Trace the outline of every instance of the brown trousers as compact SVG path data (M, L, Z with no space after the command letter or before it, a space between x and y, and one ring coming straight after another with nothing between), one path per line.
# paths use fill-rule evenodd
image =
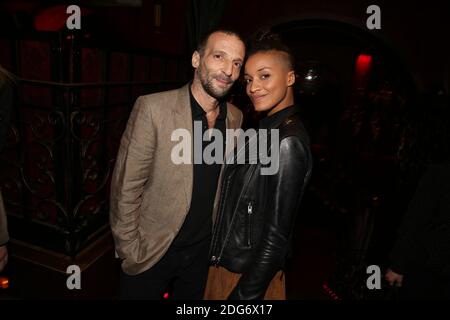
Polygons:
M210 267L204 296L205 300L226 300L229 295L236 285L241 275L239 274L233 273L222 267ZM286 300L285 287L285 277L283 271L278 271L272 280L264 296L264 300Z

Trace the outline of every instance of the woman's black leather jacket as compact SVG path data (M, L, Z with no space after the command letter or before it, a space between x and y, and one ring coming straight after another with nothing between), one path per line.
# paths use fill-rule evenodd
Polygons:
M222 266L232 272L242 274L238 284L228 299L263 299L266 290L277 271L283 268L290 243L295 216L298 212L302 196L311 174L312 166L312 157L309 147L309 138L302 124L296 107L289 107L270 117L265 122L265 129L279 129L279 165L277 173L270 175L262 175L261 170L264 166L261 162L242 164L229 164L225 167L221 183L220 200L215 216L212 245L210 253L211 263L217 266Z

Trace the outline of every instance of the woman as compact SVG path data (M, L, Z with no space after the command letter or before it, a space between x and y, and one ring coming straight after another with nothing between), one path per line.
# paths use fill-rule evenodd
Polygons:
M298 111L294 104L294 96L293 87L295 80L293 56L289 49L279 41L278 37L272 34L266 34L251 47L245 67L246 91L252 102L256 111L268 113L266 117L260 121L260 129L277 129L279 134L278 172L267 175L261 174L264 167L260 161L249 161L245 164L230 164L225 167L222 179L219 205L214 214L215 220L212 245L210 254L213 265L210 269L205 295L205 299L285 299L285 284L282 270L288 250L295 216L298 210L303 192L311 174L312 158L309 148L309 139L299 117ZM259 139L264 139L263 135L259 134ZM265 138L271 141L270 137Z

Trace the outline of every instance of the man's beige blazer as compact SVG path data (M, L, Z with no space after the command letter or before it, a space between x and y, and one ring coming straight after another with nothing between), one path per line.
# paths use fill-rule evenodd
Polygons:
M182 140L172 141L171 136L175 129L186 129L193 139L192 119L188 84L180 89L142 96L137 99L122 137L111 182L110 211L110 221L117 254L122 259L122 268L125 273L133 275L143 272L153 266L164 255L183 223L190 207L193 183L192 144L191 145L191 160L189 164L175 164L171 158L172 149ZM226 129L239 129L242 122L242 113L233 105L227 104ZM234 148L235 138L227 142L225 154ZM217 205L219 187L216 196L215 209Z

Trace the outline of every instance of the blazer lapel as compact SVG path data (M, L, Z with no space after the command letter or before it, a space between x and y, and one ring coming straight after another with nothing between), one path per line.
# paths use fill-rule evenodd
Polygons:
M223 172L226 164L226 160L228 157L233 155L233 151L237 142L238 136L234 136L230 140L227 133L224 141L226 142L224 159L223 159L225 163L222 165L218 181L215 199L214 201L212 219L213 217L213 227L217 214L218 204L220 197L220 189L223 176ZM237 119L231 110L233 110L229 107L229 103L227 106L226 129L234 129L232 130L240 129L239 119Z
M227 110L226 125L226 129L230 129L235 130L240 129L239 124L239 120L237 119L236 118L228 104L227 105ZM236 145L238 136L234 135L232 136L234 137L229 137L227 133L226 135L225 140L226 141L224 162L225 161L226 163L226 160L230 154L234 149Z
M189 89L188 84L178 90L177 98L173 107L173 113L175 128L173 129L185 129L189 132L191 139L191 159L190 164L181 164L178 172L183 176L185 196L188 205L190 203L192 195L193 181L193 140L192 115L190 104Z

